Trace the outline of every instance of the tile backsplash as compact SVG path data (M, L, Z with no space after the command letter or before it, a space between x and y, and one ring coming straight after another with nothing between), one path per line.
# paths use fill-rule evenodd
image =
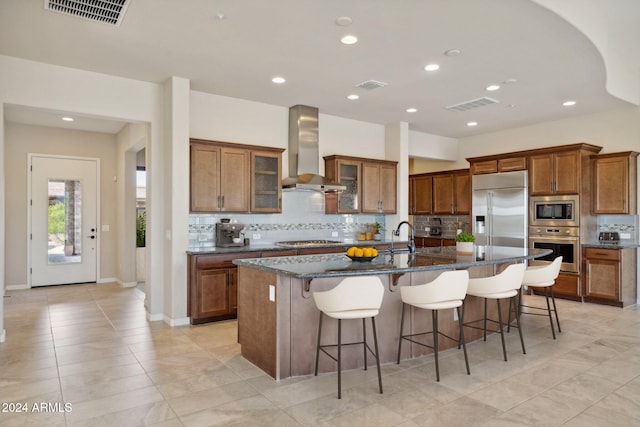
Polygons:
M453 238L456 234L458 228L471 233L470 218L468 215L415 215L413 218L413 226L414 224L416 234L421 235L425 235L429 233L425 230L432 226L435 220L440 219L440 227L442 231L442 237L449 238Z
M598 233L609 231L614 231L619 233L621 240L628 240L639 241L639 215L599 215L597 218Z
M229 218L245 225L243 232L245 238L249 238L252 245L269 244L278 241L312 239L326 239L344 241L356 240L358 232L368 224L378 222L385 225L385 215L354 215L329 215L324 213L324 193L309 191L284 191L282 198L283 208L281 214L232 214L228 213L212 214L190 214L189 223L189 249L215 247L215 225L223 218Z

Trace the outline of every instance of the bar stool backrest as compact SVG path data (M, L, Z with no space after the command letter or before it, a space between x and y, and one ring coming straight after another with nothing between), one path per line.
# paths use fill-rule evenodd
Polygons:
M553 285L559 274L562 261L562 256L558 256L551 264L540 266L534 266L530 267L525 271L522 284L541 287Z
M382 303L384 292L384 287L379 277L373 276L359 276L355 277L348 277L342 280L337 286L330 290L326 291L314 292L313 295L317 308L331 317L350 318L372 317L377 315Z
M468 270L458 270L456 271L446 271L442 273L434 280L426 284L414 286L404 286L400 287L402 302L413 305L428 304L432 304L442 302L460 300L464 300L466 295L469 278Z
M495 295L510 291L516 290L521 287L523 277L526 266L523 264L511 264L502 272L496 275L488 277L470 279L467 293L477 296L490 295Z

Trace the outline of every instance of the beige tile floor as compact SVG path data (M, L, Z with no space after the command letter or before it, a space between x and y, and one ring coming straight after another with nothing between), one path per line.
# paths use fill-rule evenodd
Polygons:
M432 355L397 364L383 364L384 395L377 393L376 369L348 371L343 377L343 399L336 400L336 374L296 378L276 382L239 356L235 320L194 327L170 328L161 322L147 323L143 307L143 294L137 289L123 289L114 284L61 286L8 292L4 300L7 341L0 345L0 426L193 426L226 425L251 426L520 426L640 426L640 310L558 301L563 331L554 342L546 318L535 316L523 317L527 354L521 354L516 333L508 334L509 362L502 361L498 335L468 345L472 374L465 375L461 352L454 349L441 353L441 383L436 383Z

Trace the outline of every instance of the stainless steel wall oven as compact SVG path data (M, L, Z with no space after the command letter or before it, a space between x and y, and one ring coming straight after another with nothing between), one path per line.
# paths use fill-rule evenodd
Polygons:
M579 227L543 227L529 226L529 247L545 249L551 249L553 252L547 256L530 261L529 265L543 265L551 262L558 256L562 256L563 260L561 267L561 271L579 273L580 261Z

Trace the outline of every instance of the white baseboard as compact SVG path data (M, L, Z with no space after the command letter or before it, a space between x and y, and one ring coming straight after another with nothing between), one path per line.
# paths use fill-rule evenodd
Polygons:
M131 288L136 287L138 282L123 282L119 281L119 284L124 288Z
M97 280L98 285L99 284L106 283L118 283L119 281L118 279L114 278L101 278Z
M164 319L165 323L172 327L185 326L190 324L190 318L186 317L178 319L172 319L168 317L165 316Z
M5 289L10 291L13 290L24 290L32 288L27 284L20 284L18 285L7 285Z
M161 321L165 318L164 317L162 313L156 314L150 314L148 311L146 316L148 321L152 322L157 321Z

